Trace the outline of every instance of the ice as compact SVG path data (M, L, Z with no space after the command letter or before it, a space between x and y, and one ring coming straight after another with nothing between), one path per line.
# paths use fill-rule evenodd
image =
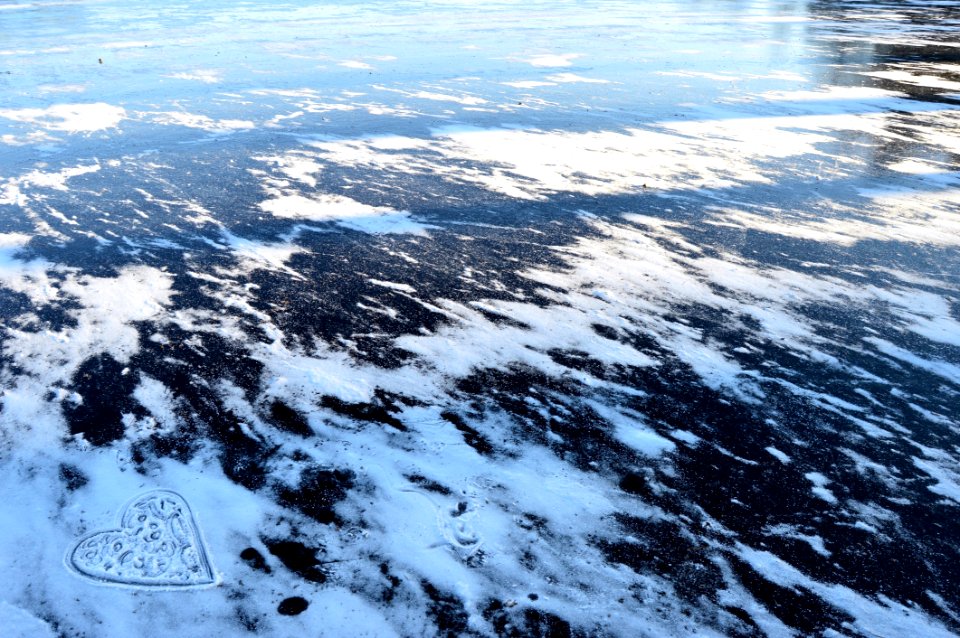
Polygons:
M129 6L104 1L3 6L0 128L0 503L1 569L0 634L81 636L391 635L788 636L955 635L960 627L953 565L960 489L956 411L960 390L957 257L960 121L951 39L956 1L883 3L661 2L499 2L207 3Z

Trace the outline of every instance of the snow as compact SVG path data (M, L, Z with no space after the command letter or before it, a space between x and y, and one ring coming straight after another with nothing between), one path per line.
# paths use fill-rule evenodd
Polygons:
M549 68L556 67L567 67L572 65L572 61L583 56L581 54L573 53L567 53L563 54L540 54L523 60L532 66L537 67L545 67Z
M260 202L260 208L278 218L314 221L319 222L337 222L339 225L372 234L385 233L401 233L424 234L429 227L412 219L411 214L407 211L397 211L388 207L367 205L345 196L322 194L311 197L300 195L285 195Z
M837 499L833 492L826 487L831 481L825 476L818 472L808 472L803 476L813 484L812 491L817 497L832 505L837 504Z
M852 615L854 619L852 625L856 630L881 635L892 633L896 635L917 635L945 637L952 635L942 624L927 619L915 610L891 601L877 602L842 586L821 583L806 576L791 565L768 552L754 549L741 545L739 549L740 555L755 569L766 578L783 587L794 587L801 586L823 597L834 606Z
M500 83L506 86L510 86L514 88L529 89L537 88L547 86L555 86L556 82L548 82L536 80L519 80L517 81L504 82Z
M576 83L599 84L610 84L609 80L585 77L577 74L569 73L559 73L547 76L547 79L553 82L562 83Z
M140 435L147 435L159 432L166 433L174 431L178 423L178 419L174 409L176 400L172 392L161 382L141 373L138 385L132 395L150 414L149 422L140 426L141 430Z
M0 111L0 308L0 532L11 551L1 553L0 634L113 636L543 634L634 636L955 635L958 626L950 567L960 486L955 408L960 386L957 270L960 125L953 64L922 60L949 31L941 4L776 7L764 2L725 6L581 2L477 3L449 0L410 7L382 2L145 6L136 20L115 0L75 7L61 2L9 8L7 99ZM111 587L71 551L79 541L127 540L117 517L138 498L172 492L188 507L211 567L190 592L163 591L171 583L143 582L126 562ZM890 45L909 47L911 62L873 57ZM285 542L319 563L305 569L282 552ZM309 603L299 615L280 613L281 602L297 595ZM65 24L63 43L43 29Z
M48 623L32 615L28 612L5 601L0 601L0 624L4 629L5 634L11 638L52 638L56 635Z
M209 132L222 134L242 130L247 130L255 128L255 123L247 120L216 120L204 115L173 111L166 112L146 113L153 122L164 125L173 125L204 130Z
M622 442L643 455L653 457L658 456L666 451L672 451L675 447L674 443L648 430L644 430L628 422L618 428L616 437Z
M791 458L785 453L772 446L767 446L766 451L768 452L783 464L788 464L791 462Z
M176 79L180 79L184 80L197 81L207 84L215 84L222 81L222 71L211 69L199 69L194 71L173 73L167 76Z
M34 125L45 130L66 132L71 134L96 132L117 127L121 121L128 116L124 108L104 103L68 104L57 104L44 108L0 109L0 117L17 122Z
M300 279L300 275L285 264L295 255L306 252L303 248L288 242L259 242L235 236L225 231L225 239L226 245L234 256L240 263L240 271L247 272L260 268L283 272Z
M353 60L348 60L339 63L339 66L352 69L367 70L373 69L374 67L368 64L361 61Z
M108 354L120 363L126 363L139 349L139 335L132 324L156 318L171 301L171 277L164 272L146 267L134 267L124 270L115 278L67 275L61 282L51 281L43 270L29 265L17 275L23 278L19 286L30 285L41 291L36 298L48 302L63 299L77 304L77 309L69 312L77 320L74 326L55 331L50 329L34 332L8 327L6 333L11 338L3 344L3 354L15 362L23 373L7 380L3 400L7 423L26 428L39 441L56 440L60 426L59 405L46 403L44 389L68 384L75 371L93 353Z

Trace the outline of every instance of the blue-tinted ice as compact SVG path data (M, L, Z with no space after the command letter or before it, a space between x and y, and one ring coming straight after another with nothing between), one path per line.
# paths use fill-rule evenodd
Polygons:
M183 2L39 1L0 3L0 486L0 627L19 635L108 636L950 636L959 633L960 379L960 2L676 1ZM125 523L106 531L120 504L147 492L147 517L166 529L153 541ZM158 519L151 508L167 497L182 514Z

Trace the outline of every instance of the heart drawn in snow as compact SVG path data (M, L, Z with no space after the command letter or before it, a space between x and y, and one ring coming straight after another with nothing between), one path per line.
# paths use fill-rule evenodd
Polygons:
M146 587L177 588L192 587L215 584L214 574L191 510L182 496L168 490L155 490L142 495L130 502L121 512L120 529L95 532L80 539L67 555L69 566L79 574L101 582Z

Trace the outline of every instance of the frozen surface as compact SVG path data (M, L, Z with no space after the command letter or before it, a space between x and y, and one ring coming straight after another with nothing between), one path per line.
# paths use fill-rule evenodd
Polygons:
M0 380L0 571L0 636L671 636L955 636L960 628L960 2L655 1L199 2L17 0L0 4Z

